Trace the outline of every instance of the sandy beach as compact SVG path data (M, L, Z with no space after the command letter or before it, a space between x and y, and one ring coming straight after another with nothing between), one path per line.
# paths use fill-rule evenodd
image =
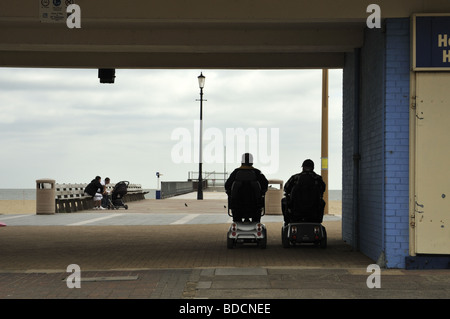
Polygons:
M36 212L36 200L0 200L0 214L35 214Z
M6 215L9 214L36 214L36 200L0 200L0 214ZM342 201L329 201L329 215L342 215ZM151 206L156 201L161 205L161 200L147 200Z

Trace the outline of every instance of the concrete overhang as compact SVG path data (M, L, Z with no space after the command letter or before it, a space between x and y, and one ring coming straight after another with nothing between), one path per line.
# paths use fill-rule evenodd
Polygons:
M198 0L194 1L178 0L153 1L143 0L124 1L104 0L75 0L81 9L81 29L69 29L65 23L43 23L39 16L40 0L25 0L21 1L0 1L0 66L11 67L105 68L333 68L343 68L345 53L363 45L363 35L368 15L367 7L372 1L351 0L341 1L323 0L319 1L289 0ZM407 17L416 12L450 12L450 1L400 0L396 1L378 1L382 18Z

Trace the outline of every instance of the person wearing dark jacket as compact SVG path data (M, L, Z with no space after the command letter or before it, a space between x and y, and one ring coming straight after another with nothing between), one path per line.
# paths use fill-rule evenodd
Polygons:
M285 224L289 223L291 218L290 218L287 205L292 198L292 192L295 186L300 186L302 190L300 194L304 199L308 210L315 210L318 215L323 214L323 210L325 206L325 202L323 200L323 194L326 188L326 185L321 176L314 172L314 162L308 158L302 164L302 172L291 176L284 186L284 190L285 196L282 200L282 208ZM309 198L313 195L318 198Z
M254 171L260 184L262 194L265 194L268 188L268 181L264 175L265 174L262 174L260 170L253 167L253 158L252 154L248 153L246 153L242 155L241 167L235 169L230 175L225 184L225 189L227 194L231 194L231 188L236 178L236 174L241 170L250 170Z
M104 187L101 183L101 178L100 176L96 176L96 178L91 181L86 187L84 191L85 193L86 194L92 197L93 197L94 207L94 209L104 209L101 205L101 201L103 197L102 192L103 194Z
M268 181L264 175L260 170L253 167L253 157L251 153L246 153L242 155L241 166L235 169L230 175L225 184L225 188L226 192L229 197L231 196L233 183L235 182L238 174L243 171L248 172L250 171L253 172L256 179L260 186L260 195L261 197L265 194L268 189ZM239 221L242 219L241 214L237 209L233 211L233 220ZM248 194L243 193L239 195L246 197ZM255 216L255 220L258 220L260 216Z

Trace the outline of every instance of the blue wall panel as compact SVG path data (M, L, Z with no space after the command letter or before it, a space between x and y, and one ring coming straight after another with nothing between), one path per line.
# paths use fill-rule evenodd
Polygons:
M359 134L360 162L359 199L359 249L366 255L375 261L384 255L386 266L390 268L404 268L409 244L409 208L409 106L410 64L410 19L386 19L384 29L366 29L364 45L361 50L360 61ZM346 57L346 62L344 70L343 101L343 220L342 230L343 239L353 246L355 237L355 215L353 204L353 141L355 134L353 119L355 99L354 95L355 81L354 53L348 53Z
M385 34L379 29L366 29L364 46L361 51L361 74L360 103L360 129L359 146L361 158L360 163L359 202L359 218L360 222L359 226L360 240L359 247L361 252L376 261L383 251L383 193L384 169L383 158L384 136L383 132L384 118L384 104Z
M386 24L386 86L385 109L385 203L385 249L387 268L405 268L405 257L409 255L409 122L410 71L410 19L387 19Z

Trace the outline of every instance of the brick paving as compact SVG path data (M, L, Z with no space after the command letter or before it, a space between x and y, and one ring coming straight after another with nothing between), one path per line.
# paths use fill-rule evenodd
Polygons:
M374 262L362 254L354 251L337 237L340 232L340 222L325 222L329 236L329 248L320 250L313 246L298 246L287 249L282 248L280 235L282 223L267 223L268 235L268 248L263 250L249 244L232 250L226 249L226 239L228 224L199 225L135 226L79 226L75 227L53 226L41 226L37 227L23 226L8 227L1 229L2 255L0 266L0 271L24 271L35 270L46 271L65 270L68 264L78 264L84 270L174 268L235 267L318 267L337 268L364 267Z
M387 299L450 299L450 270L405 270L399 269L381 270L381 288L368 289L366 282L368 277L367 266L375 262L362 254L351 249L341 238L341 223L338 219L324 222L328 235L328 247L324 249L312 246L298 246L287 249L282 248L280 235L281 222L267 222L268 242L267 250L248 245L229 250L226 246L227 223L159 225L130 225L32 226L9 226L0 228L0 299L164 299L193 300L198 298L227 299L316 299L327 298L350 299L354 298L369 299L378 298ZM78 264L81 270L81 288L68 288L66 279L71 273L66 271L69 264ZM214 211L212 206L201 213L197 206L198 202L188 203L187 213L205 214ZM173 214L174 205L180 206L180 202L174 201L167 205L173 207L166 214ZM204 205L212 205L222 213L223 208L212 201ZM150 210L142 204L133 206L137 210Z
M329 246L325 249L309 246L300 246L287 249L282 248L279 236L280 225L276 223L267 224L269 242L266 250L248 245L230 250L226 248L225 234L228 225L112 226L80 226L74 227L52 226L19 226L2 228L0 234L2 249L0 261L0 299L79 299L122 299L184 299L200 298L227 299L268 298L272 299L315 298L450 298L450 270L411 271L401 270L382 270L382 289L369 289L366 284L367 275L366 267L374 261L353 250L339 239L340 222L328 222ZM81 269L81 288L68 288L65 279L72 273L66 272L69 264L78 264ZM83 278L99 278L99 281L83 281ZM117 278L122 276L122 280L107 280Z

